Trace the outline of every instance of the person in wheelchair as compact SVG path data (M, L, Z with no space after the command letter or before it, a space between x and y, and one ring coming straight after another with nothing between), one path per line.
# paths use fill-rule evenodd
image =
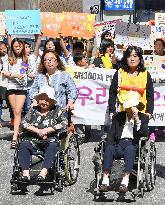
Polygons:
M124 157L125 168L123 178L119 187L119 192L124 193L128 191L129 177L132 171L134 163L135 158L137 153L139 140L142 137L147 136L148 131L148 127L149 117L145 114L139 111L144 109L144 105L140 101L140 94L136 91L130 91L126 94L120 95L118 98L119 102L126 110L119 112L113 116L112 120L112 124L107 138L103 160L103 175L102 182L99 188L99 192L106 192L112 189L111 188L109 182L113 160L116 158L120 158Z
M22 174L21 179L23 181L30 181L30 174L29 169L31 156L33 153L34 147L34 143L37 148L42 147L44 150L44 159L41 170L37 178L38 181L44 181L48 173L49 168L51 168L55 159L56 154L58 150L58 146L57 142L58 138L58 134L62 132L67 132L67 120L62 111L56 104L55 95L54 89L49 86L43 86L35 98L37 101L37 106L32 107L26 115L22 122L23 132L20 143L18 149L18 154L19 164L22 170Z

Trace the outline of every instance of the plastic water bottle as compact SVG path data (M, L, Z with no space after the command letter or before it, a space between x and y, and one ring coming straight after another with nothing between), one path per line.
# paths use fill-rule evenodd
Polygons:
M155 142L155 134L153 133L151 133L149 138L151 142Z

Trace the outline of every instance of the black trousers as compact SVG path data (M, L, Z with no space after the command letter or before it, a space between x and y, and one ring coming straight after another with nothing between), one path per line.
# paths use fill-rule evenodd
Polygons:
M23 141L25 142L21 142L19 149L18 156L20 166L23 170L27 170L29 169L31 156L34 152L34 148L32 144L28 141ZM54 159L55 161L56 154L58 150L58 148L57 143L53 142L50 142L46 144L44 148L45 152L45 155L44 160L42 166L42 168L46 168L48 169L52 167L53 165Z
M138 147L138 145L136 145L132 144L132 140L120 140L118 144L113 145L109 144L106 145L105 150L103 162L103 170L109 171L110 174L111 172L112 167L113 163L113 160L116 158L123 158L124 156L125 167L124 171L127 172L131 172L133 167L134 162L136 155Z

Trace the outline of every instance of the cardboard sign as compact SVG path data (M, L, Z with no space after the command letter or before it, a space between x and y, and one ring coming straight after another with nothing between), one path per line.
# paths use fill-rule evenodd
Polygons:
M42 28L42 32L44 36L57 37L59 37L59 32L61 29L61 25L64 18L64 17L63 13L59 13L47 12L41 12L41 16Z
M110 31L110 32L112 36L113 39L115 35L115 27L116 23L118 23L122 21L121 19L116 19L118 20L109 21L105 21L96 23L94 27L95 27L96 39L97 47L99 47L101 42L101 34L105 31L107 30Z
M94 29L95 20L95 16L94 14L82 13L67 12L63 12L64 16L64 18L61 27L61 31L63 36L81 37L84 38L92 38L95 32Z
M38 10L7 10L5 11L6 15L6 24L7 30L9 34L40 34L41 32L41 24L40 11Z

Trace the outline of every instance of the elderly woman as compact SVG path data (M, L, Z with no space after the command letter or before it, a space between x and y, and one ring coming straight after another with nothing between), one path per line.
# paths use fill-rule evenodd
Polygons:
M103 178L102 183L100 186L100 192L106 192L112 189L111 188L109 182L112 166L114 158L119 157L124 157L125 166L123 178L121 184L118 191L124 193L128 191L129 177L132 171L140 137L147 135L148 131L148 127L149 117L143 113L140 112L144 105L140 101L140 94L136 91L130 91L126 94L119 95L119 101L125 109L125 111L119 112L113 116L112 124L105 148L103 163Z
M144 103L144 108L142 112L150 116L152 115L154 108L154 92L152 80L149 72L145 70L144 65L143 57L143 53L142 49L136 46L129 46L126 50L123 57L121 62L122 68L114 74L112 82L110 87L109 94L109 111L110 115L114 115L112 114L116 112L116 106L117 95L125 94L131 90L139 92L141 95L140 102ZM119 107L120 111L122 111L125 109L121 106Z
M77 97L77 92L76 87L71 77L68 73L65 72L65 68L62 63L59 56L56 52L47 50L49 51L44 52L41 59L41 63L39 66L38 73L35 78L33 86L32 86L30 91L32 99L44 85L48 85L54 89L57 101L57 104L62 108L67 110L70 106L71 110L75 101Z
M22 142L20 143L18 155L19 159L20 166L22 169L22 175L21 180L26 181L30 180L29 169L30 161L30 157L33 152L34 146L38 148L41 146L44 148L45 156L42 167L42 169L38 176L38 181L44 181L48 173L49 168L53 166L54 159L58 150L58 146L55 139L58 139L58 133L67 131L67 120L64 116L63 113L56 104L55 98L55 94L54 89L48 86L43 86L40 91L36 98L38 105L35 107L31 108L27 114L22 122L22 126L24 130L22 137Z

